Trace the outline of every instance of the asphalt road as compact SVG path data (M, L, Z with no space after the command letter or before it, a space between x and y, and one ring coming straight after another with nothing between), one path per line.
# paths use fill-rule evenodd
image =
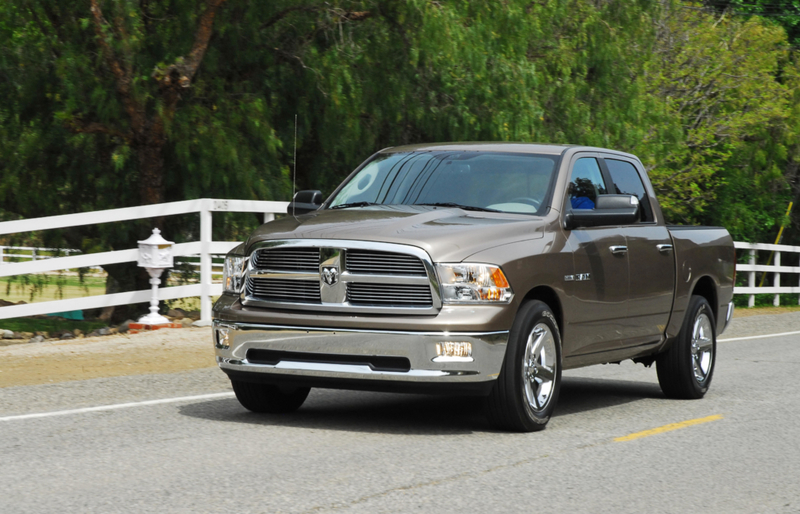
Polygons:
M545 432L530 434L499 433L487 426L477 399L313 390L302 410L288 416L255 415L245 411L231 395L225 376L215 368L168 374L119 377L0 389L0 513L123 512L611 512L800 512L800 393L796 384L800 368L800 334L719 342L716 374L709 394L701 401L664 400L653 370L629 362L566 372L559 407ZM632 440L619 438L658 428ZM769 332L785 332L785 325L775 324ZM86 410L98 406L114 406L104 410ZM169 400L164 403L140 403L151 400Z

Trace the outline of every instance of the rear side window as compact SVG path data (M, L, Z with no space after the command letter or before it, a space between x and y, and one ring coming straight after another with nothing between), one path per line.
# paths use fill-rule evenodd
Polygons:
M641 214L641 221L654 221L652 210L643 183L636 169L630 162L606 158L605 162L616 190L617 194L625 194L637 196L642 207Z

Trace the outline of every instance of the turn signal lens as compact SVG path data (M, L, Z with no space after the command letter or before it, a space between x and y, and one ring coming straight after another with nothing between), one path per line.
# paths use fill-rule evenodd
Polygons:
M510 302L513 297L513 292L503 272L499 267L486 264L460 263L454 264L442 263L436 265L442 287L442 298L445 303L493 303L497 302L506 303Z
M492 279L497 287L504 288L509 288L509 285L507 281L505 276L500 268L494 268L491 274Z

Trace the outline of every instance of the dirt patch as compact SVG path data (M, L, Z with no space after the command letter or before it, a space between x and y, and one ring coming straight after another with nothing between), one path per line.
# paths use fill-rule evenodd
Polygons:
M216 366L210 328L165 329L132 335L118 335L62 341L21 344L0 347L0 387L21 386L108 377L155 373L170 373Z

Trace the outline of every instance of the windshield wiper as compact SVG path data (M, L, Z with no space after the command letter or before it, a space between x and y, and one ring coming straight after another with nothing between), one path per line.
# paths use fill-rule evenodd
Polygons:
M336 209L362 207L377 205L377 203L362 201L360 202L346 203L337 205L329 208L330 209Z
M416 205L420 205L442 207L447 207L460 208L464 210L474 211L495 212L504 212L499 210L488 208L473 206L463 205L455 203L449 202L438 202L434 203L427 203L413 204Z

